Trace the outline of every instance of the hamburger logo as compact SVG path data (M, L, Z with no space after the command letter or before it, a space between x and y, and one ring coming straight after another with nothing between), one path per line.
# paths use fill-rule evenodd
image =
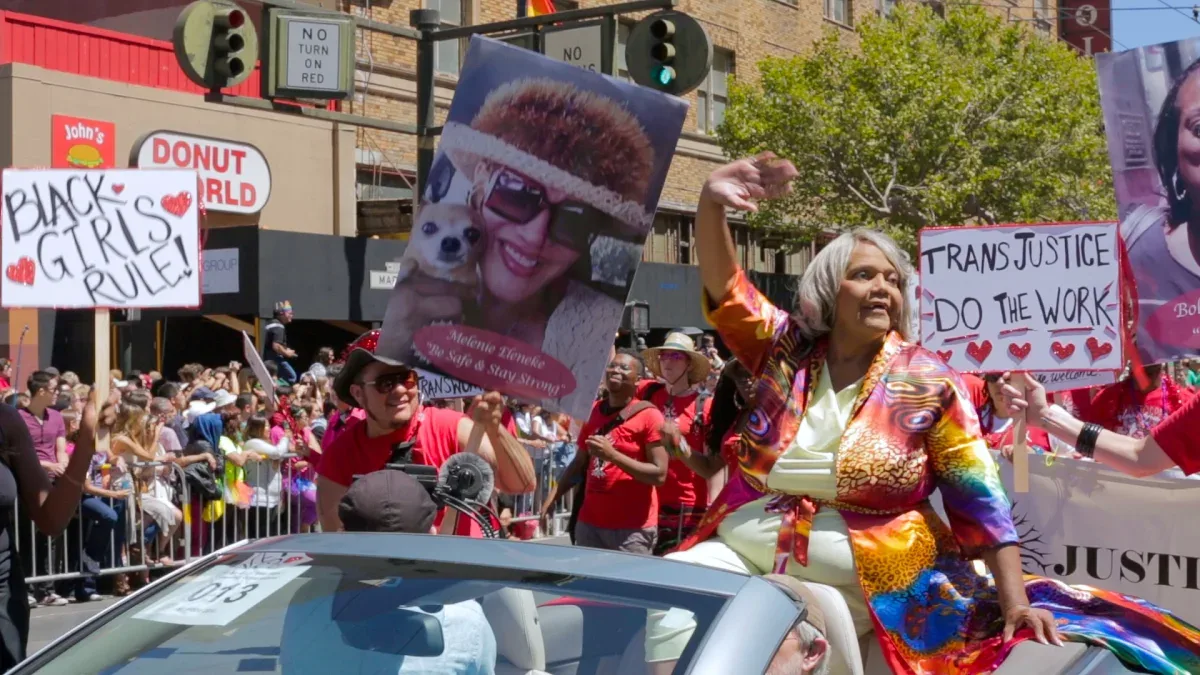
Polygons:
M98 168L103 166L103 160L99 150L95 146L81 143L71 146L67 154L66 160L69 165L73 167L90 168Z
M115 167L115 127L114 123L59 115L53 115L52 120L53 135L52 140L52 166L56 168L89 169L111 168Z

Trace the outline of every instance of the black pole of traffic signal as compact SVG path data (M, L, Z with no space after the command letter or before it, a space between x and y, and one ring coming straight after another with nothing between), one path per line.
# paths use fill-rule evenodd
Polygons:
M439 10L425 9L410 10L410 25L418 30L420 34L417 44L417 106L416 117L418 150L417 155L416 192L413 196L414 214L420 203L433 162L435 149L434 136L430 131L436 119L434 90L435 86L435 58L436 42L433 35L441 23Z

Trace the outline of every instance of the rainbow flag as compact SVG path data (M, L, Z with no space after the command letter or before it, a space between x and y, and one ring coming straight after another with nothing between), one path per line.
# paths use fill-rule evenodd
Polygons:
M552 14L556 12L553 0L526 0L526 16L538 16Z

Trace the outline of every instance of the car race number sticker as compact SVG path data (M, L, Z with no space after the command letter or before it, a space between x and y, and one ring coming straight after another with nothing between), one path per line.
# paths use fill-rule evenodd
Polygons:
M227 625L302 574L309 566L240 566L234 567L221 565L213 567L200 576L134 616L134 618L172 624L222 626Z

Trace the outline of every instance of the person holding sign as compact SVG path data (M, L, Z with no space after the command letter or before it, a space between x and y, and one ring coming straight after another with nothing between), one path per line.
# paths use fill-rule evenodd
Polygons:
M666 557L753 574L782 573L833 587L844 596L859 637L874 630L890 671L915 675L991 673L1000 666L1017 643L1032 639L1051 645L1066 639L1109 647L1124 662L1146 673L1200 672L1197 633L1156 608L1121 595L1022 575L1019 541L1008 500L960 376L937 355L907 340L911 308L905 294L913 273L908 257L886 236L866 228L840 235L816 256L801 279L795 313L773 306L740 268L725 216L725 208L755 211L759 200L787 195L796 168L766 153L726 165L708 176L697 212L697 236L707 316L735 357L755 375L756 398L742 431L729 481L694 534ZM658 672L669 672L694 628L651 611L647 634L647 658ZM941 492L949 527L928 501L935 488ZM991 578L974 570L977 557L986 562Z
M383 469L389 463L421 464L438 468L452 455L459 452L473 452L486 460L494 470L496 487L500 492L520 494L532 491L536 485L530 453L502 426L503 398L493 392L476 399L471 420L456 411L422 406L419 394L419 374L403 362L374 354L380 331L375 330L362 335L355 343L334 383L334 389L339 400L355 403L366 412L365 420L351 424L324 452L317 470L318 512L323 532L336 532L343 528L336 508L356 475L363 475ZM458 519L454 533L475 536L482 534L471 519ZM482 426L483 436L473 434L477 424ZM444 515L443 511L438 520L439 528Z
M1042 429L1062 441L1076 444L1076 450L1088 458L1134 477L1151 476L1178 466L1186 475L1200 473L1200 441L1196 440L1196 430L1200 428L1200 397L1193 397L1181 408L1153 428L1148 437L1138 438L1109 431L1098 425L1081 421L1060 406L1050 404L1043 386L1023 372L1009 376L1003 388L1004 401L1014 415L1024 414L1028 424Z
M92 390L84 408L74 451L53 483L41 465L29 431L17 410L9 405L0 405L0 509L3 511L0 528L0 576L4 581L0 586L0 672L7 671L25 658L30 626L25 579L17 549L17 537L14 525L14 509L26 509L38 530L49 538L58 536L75 515L95 450L97 422L96 397Z

